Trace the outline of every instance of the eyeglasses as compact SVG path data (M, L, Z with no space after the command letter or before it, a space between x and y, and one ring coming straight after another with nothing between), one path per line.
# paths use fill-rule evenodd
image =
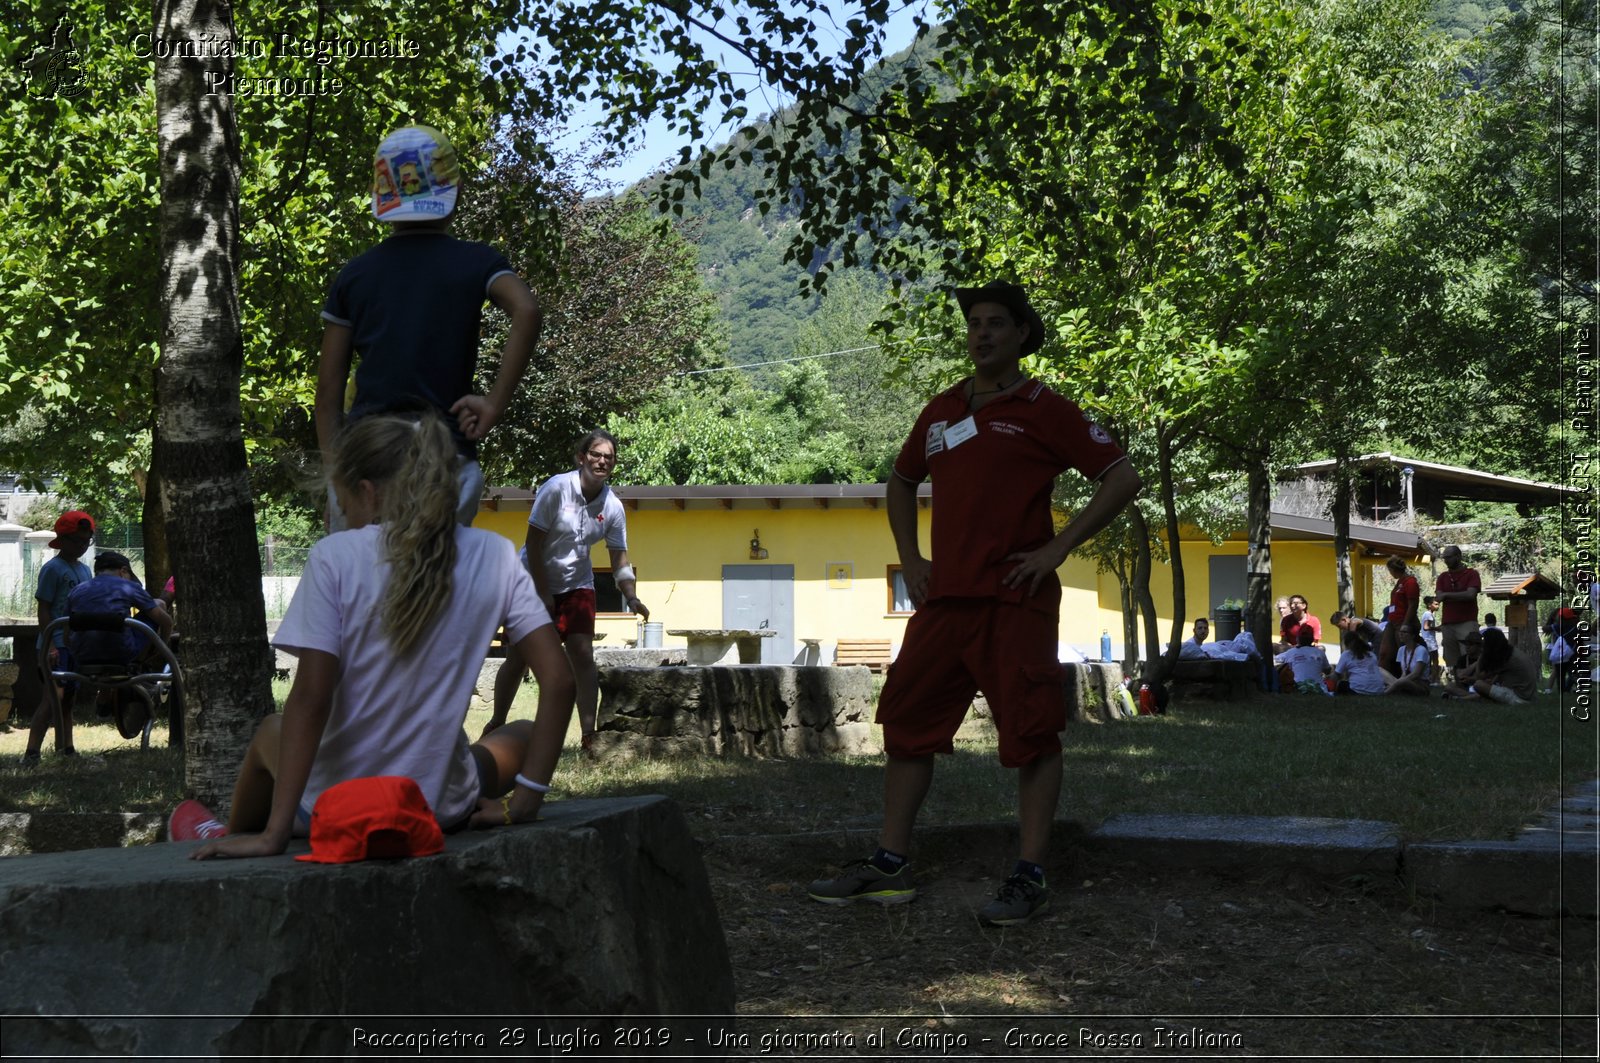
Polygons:
M615 464L617 460L614 453L594 450L590 450L586 452L588 458L594 461L606 461Z

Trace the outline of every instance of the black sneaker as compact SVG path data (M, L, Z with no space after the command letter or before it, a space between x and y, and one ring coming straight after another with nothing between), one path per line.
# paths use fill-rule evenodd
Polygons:
M1047 910L1049 906L1049 892L1045 885L1021 874L1013 874L1002 884L995 899L983 907L979 913L980 922L993 926L1008 926L1022 923Z
M860 900L881 905L906 904L915 898L916 893L909 862L904 864L894 873L886 873L865 859L846 865L842 875L835 878L814 880L808 888L808 894L814 901L834 905L844 905Z

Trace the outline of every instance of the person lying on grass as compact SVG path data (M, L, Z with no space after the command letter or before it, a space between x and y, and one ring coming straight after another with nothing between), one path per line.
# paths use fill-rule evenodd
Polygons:
M446 424L431 411L418 418L371 416L352 423L339 435L330 479L351 529L330 535L311 549L305 573L274 641L277 647L298 655L298 669L282 715L264 719L245 755L225 830L198 802L186 801L174 812L168 833L172 840L207 839L190 857L261 856L283 852L291 836L307 834L316 797L338 782L372 775L406 776L416 782L443 831L533 821L537 815L560 754L575 700L574 680L555 628L509 541L491 532L458 526L455 445ZM474 683L493 637L502 623L537 676L540 697L536 719L506 725L471 746L462 728Z

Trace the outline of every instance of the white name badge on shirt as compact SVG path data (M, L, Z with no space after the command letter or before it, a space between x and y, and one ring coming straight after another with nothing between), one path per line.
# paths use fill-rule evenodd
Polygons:
M970 415L961 421L947 427L943 434L943 441L947 448L955 448L976 435L977 431L974 418Z

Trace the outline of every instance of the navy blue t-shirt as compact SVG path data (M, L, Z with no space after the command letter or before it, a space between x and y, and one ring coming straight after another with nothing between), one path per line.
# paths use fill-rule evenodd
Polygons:
M334 281L321 315L325 321L351 328L356 363L356 395L347 417L351 420L401 404L425 401L446 417L461 453L475 457L476 447L461 435L447 409L458 399L472 391L483 309L491 282L503 273L514 273L504 256L486 244L459 240L441 231L398 232L346 264Z

